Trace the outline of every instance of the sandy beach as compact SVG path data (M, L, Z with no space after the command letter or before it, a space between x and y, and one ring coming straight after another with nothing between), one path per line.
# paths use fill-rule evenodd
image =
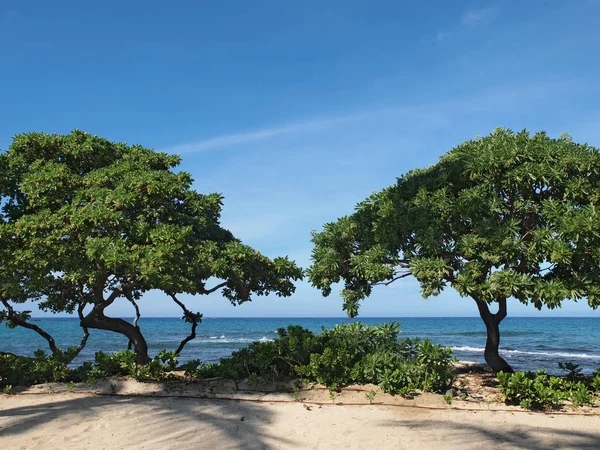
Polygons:
M21 394L0 396L0 449L166 449L170 448L243 449L368 449L419 449L442 448L447 449L504 448L536 449L551 448L600 448L600 414L594 413L574 414L573 410L554 413L532 413L498 404L459 402L447 406L438 395L422 395L413 400L404 400L381 394L372 405L367 402L362 391L347 391L331 402L326 391L317 389L303 392L301 402L295 401L289 393L260 393L256 391L238 391L234 395L228 387L219 391L207 386L202 392L211 392L212 398L202 398L199 391L158 389L159 384L147 384L126 380L118 384L96 386L94 393L81 391L69 392L57 385L33 388Z

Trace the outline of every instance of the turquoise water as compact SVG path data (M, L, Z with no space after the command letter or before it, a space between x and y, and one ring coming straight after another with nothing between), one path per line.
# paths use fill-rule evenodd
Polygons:
M578 363L588 372L600 367L600 318L514 318L508 317L501 324L502 341L501 353L516 370L536 370L541 368L557 373L557 362L562 361L572 361ZM292 324L298 324L318 333L323 325L328 328L340 323L353 321L346 318L206 318L198 327L197 339L188 343L182 354L181 361L198 358L206 362L213 362L254 341L275 339L277 329ZM483 350L486 335L484 326L480 318L360 318L363 323L378 324L394 320L401 323L403 337L422 337L452 348L455 355L461 359L483 362ZM164 348L174 350L189 331L189 327L178 318L142 318L139 324L148 342L151 355ZM0 327L0 350L25 355L39 348L47 349L46 342L30 330ZM52 334L62 349L79 343L81 332L77 320L72 318L45 318L35 319L37 324ZM97 350L108 352L127 348L127 339L114 333L90 329L91 334L88 344L76 362L92 359Z

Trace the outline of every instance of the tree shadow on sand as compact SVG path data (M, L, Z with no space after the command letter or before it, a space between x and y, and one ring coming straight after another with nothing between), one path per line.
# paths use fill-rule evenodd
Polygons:
M40 447L88 447L92 442L108 449L118 443L119 448L135 447L170 448L209 448L206 442L210 439L210 449L228 448L249 449L268 449L281 446L292 447L299 444L285 439L276 438L267 432L273 416L265 406L258 403L192 398L124 396L86 396L66 395L38 396L26 400L27 406L0 408L0 441L11 435L18 435L33 428L40 427L39 434L43 434L43 441L36 443ZM118 433L120 438L111 437L112 433Z
M496 426L477 425L477 417L474 413L467 421L458 419L449 421L425 418L421 421L411 420L391 421L385 424L397 428L406 428L417 430L426 436L438 436L441 440L440 444L462 448L516 448L530 450L538 450L551 448L562 449L568 448L585 449L600 449L600 426L597 432L587 432L576 430L560 429L553 427L507 423L499 416ZM562 421L561 416L556 416L551 420Z

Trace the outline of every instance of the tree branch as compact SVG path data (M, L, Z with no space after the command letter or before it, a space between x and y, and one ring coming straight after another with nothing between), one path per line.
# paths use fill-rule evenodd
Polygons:
M138 304L137 303L130 292L127 292L125 295L127 299L131 302L134 307L136 314L132 324L136 329L139 329L138 322L141 316ZM133 347L133 342L130 340L128 344L128 350L131 350Z
M83 311L88 302L80 302L78 308L78 314L80 321L80 326L82 326L84 333L81 340L79 345L73 348L73 353L68 356L71 356L67 363L69 363L79 355L81 351L86 345L90 334L88 329L85 325L84 327L83 323L84 318Z
M102 310L109 306L118 298L123 295L127 297L131 301L133 300L128 297L132 297L132 290L136 289L141 287L141 283L133 281L126 281L116 288L112 292L107 299L100 303Z
M41 328L36 325L28 323L27 321L20 318L18 313L14 309L6 299L0 299L1 302L7 310L8 314L7 318L11 321L17 325L34 331L44 338L48 343L50 351L54 354L58 351L54 338L49 334Z
M550 271L554 269L557 265L556 263L552 263L550 266L542 269L539 269L539 273L545 272L546 271Z
M499 307L498 311L494 316L494 320L495 318L497 324L499 324L507 315L507 300L506 298L502 298L498 300Z
M228 282L224 282L217 285L212 288L207 290L205 288L202 292L202 294L209 294L216 291L217 290L226 286ZM174 299L176 302L178 301Z
M399 279L405 278L412 275L412 272L406 272L394 277L390 280L385 282L383 281L371 284L373 285L371 286L383 285L388 286L394 282Z
M187 321L191 323L191 331L189 336L182 340L176 351L175 350L176 355L179 355L187 343L192 340L196 338L196 329L198 324L201 320L201 315L193 313L187 309L183 302L179 301L175 295L176 294L168 293L168 294L173 300L177 304L182 308L184 316L183 317Z
M119 297L125 293L125 289L122 285L121 287L114 289L113 291L107 299L102 303L102 307L103 309L109 306Z

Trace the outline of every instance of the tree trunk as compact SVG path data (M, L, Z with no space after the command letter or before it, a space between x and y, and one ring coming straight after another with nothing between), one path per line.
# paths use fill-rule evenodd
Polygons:
M136 314L132 324L136 329L139 329L138 322L141 316L139 308L136 301L135 300L132 295L128 295L127 297L134 307ZM133 342L130 340L128 343L128 350L131 350L133 347Z
M104 315L104 311L102 307L95 307L81 322L81 326L91 328L116 332L124 335L133 343L133 347L136 354L136 363L138 367L148 364L151 360L148 354L148 346L139 328L134 326L123 319L108 317Z
M489 367L496 373L501 371L510 373L514 372L512 368L499 354L500 335L499 326L500 322L507 316L506 307L506 298L498 300L499 308L497 314L492 314L487 303L480 300L476 300L480 315L486 326L487 334L486 344L484 353L484 357Z

